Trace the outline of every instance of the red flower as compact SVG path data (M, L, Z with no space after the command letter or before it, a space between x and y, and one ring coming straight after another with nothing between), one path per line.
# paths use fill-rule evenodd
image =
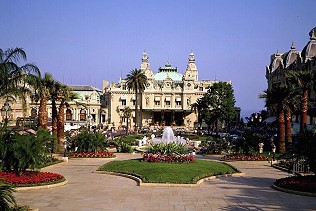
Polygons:
M57 181L62 179L63 177L64 176L55 173L47 172L41 172L29 171L25 171L27 172L23 172L20 176L16 176L14 172L0 172L0 178L3 178L3 182L15 185L22 184L37 184L41 183Z

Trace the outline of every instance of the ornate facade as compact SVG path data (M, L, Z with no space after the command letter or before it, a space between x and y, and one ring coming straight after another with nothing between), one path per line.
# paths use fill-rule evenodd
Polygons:
M140 68L145 74L148 80L146 85L146 89L139 95L138 99L139 111L140 109L137 126L142 127L147 127L151 125L168 125L185 126L189 128L193 128L194 124L197 120L197 115L191 111L191 104L195 103L200 98L205 94L210 86L217 81L205 80L198 81L198 70L195 61L194 53L190 53L188 60L187 67L183 74L179 73L177 67L173 67L168 61L165 66L158 68L158 73L154 74L150 66L148 53L143 52ZM130 107L133 111L132 117L135 117L134 108L135 110L135 94L128 90L126 84L126 80L121 80L117 83L112 82L110 85L107 81L104 81L104 86L106 106L108 113L108 121L115 127L126 125L127 120L123 117L122 112L125 107ZM132 128L135 124L135 118L130 121Z
M285 53L281 53L277 52L277 53L271 55L270 61L270 65L266 67L266 77L268 84L268 88L269 90L273 89L274 85L285 81L285 76L286 72L291 70L298 71L310 71L308 70L316 71L316 27L309 32L310 39L302 51L297 51L293 42L289 51ZM311 90L309 98L308 123L308 124L312 125L316 123L316 101L315 90ZM300 118L299 117L299 113L295 113L291 119L295 122L299 122Z

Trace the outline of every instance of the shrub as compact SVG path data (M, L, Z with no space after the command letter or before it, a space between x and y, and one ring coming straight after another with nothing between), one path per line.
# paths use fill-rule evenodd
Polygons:
M68 154L69 157L76 158L104 158L115 157L113 153L106 151L99 151L97 152L73 152Z
M0 210L10 210L11 205L16 206L16 202L14 197L13 194L14 190L9 184L5 184L1 182L0 183Z
M29 133L20 135L17 131L9 131L7 130L1 131L0 137L0 141L1 141L0 145L2 145L0 155L0 160L2 160L2 169L5 171L10 171L12 170L18 175L27 169L34 169L43 163L44 159L46 156L46 135L44 135L48 132L43 129L39 129L38 133L35 136Z
M127 143L121 142L119 142L117 147L117 151L119 152L126 153L132 153L133 151L132 147Z
M148 153L159 154L167 155L178 154L187 154L188 152L188 150L186 146L184 145L172 142L168 143L154 143L147 147L147 151Z
M78 147L78 151L81 152L91 152L100 150L105 150L106 146L105 145L105 137L101 132L97 132L93 133L94 132L90 132L86 129L83 129L80 133L73 138L74 142L74 146Z

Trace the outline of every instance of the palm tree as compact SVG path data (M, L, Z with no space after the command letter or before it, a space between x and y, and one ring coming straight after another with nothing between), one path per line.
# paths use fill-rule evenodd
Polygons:
M290 118L288 117L291 113L291 104L293 104L293 100L295 99L295 92L292 91L289 87L282 85L277 85L273 88L275 89L265 91L265 93L260 95L260 98L265 98L266 100L266 107L276 114L278 121L278 132L279 146L279 150L281 153L285 153L286 149L285 140L285 131L287 131L287 142L291 142L292 138L291 137L291 127ZM287 121L287 126L285 129L285 115L286 113Z
M292 70L287 73L286 74L287 81L293 85L299 90L301 91L301 114L300 131L302 131L306 129L307 121L308 101L309 92L310 92L315 84L315 77L316 79L315 73L311 70L304 70L296 71Z
M132 70L131 71L127 76L126 80L127 80L126 84L127 86L129 91L131 90L135 92L135 101L136 99L135 108L135 130L137 134L138 132L138 125L137 125L139 120L138 119L138 94L143 92L145 89L147 81L147 78L143 71L135 68L136 69ZM140 122L140 127L141 125L142 119Z
M47 129L47 102L50 96L50 90L54 82L54 80L51 74L49 73L45 73L43 78L39 77L37 77L35 82L32 83L34 84L33 86L35 90L35 93L33 97L33 100L38 101L40 101L39 107L38 120L38 125L43 128L46 129Z
M57 140L59 147L60 152L63 148L64 136L64 126L65 122L64 117L65 117L64 112L64 108L69 106L68 102L78 98L78 94L74 92L71 91L70 87L69 87L65 85L61 85L59 90L58 99L60 102L57 117Z
M57 152L58 151L58 147L59 145L57 137L58 135L58 116L57 103L59 95L59 91L62 85L62 84L57 81L53 81L52 85L50 88L50 98L52 106L52 133L55 139L54 147L53 152Z
M7 101L9 98L13 98L17 97L21 99L22 103L23 113L27 112L26 111L26 97L32 93L29 86L31 81L34 81L34 78L40 77L40 72L37 66L33 64L28 63L21 66L17 65L19 64L21 59L25 61L27 59L25 51L21 48L17 48L13 49L10 48L4 51L0 48L0 98L4 97Z
M199 98L195 103L191 104L191 111L195 111L193 112L197 113L198 118L196 119L198 119L198 123L201 128L202 124L202 111L206 106L203 100L203 96L202 98Z
M132 109L129 107L125 107L123 110L123 117L126 118L127 121L126 126L126 135L128 134L129 126L129 120L131 116L132 112Z
M0 210L11 210L11 205L14 205L15 207L16 203L15 198L13 194L14 190L10 185L0 182Z
M21 59L25 61L27 59L25 51L21 48L17 48L13 49L10 48L4 51L0 48L0 97L11 95L21 96L22 92L20 91L21 85L23 88L23 84L26 80L26 76L29 75L39 76L40 74L38 67L33 64L28 63L21 66L18 65Z

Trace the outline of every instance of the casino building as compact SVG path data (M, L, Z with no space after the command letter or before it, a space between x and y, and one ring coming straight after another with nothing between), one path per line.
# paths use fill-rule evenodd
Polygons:
M188 58L187 66L183 74L179 73L177 67L172 66L169 60L163 67L159 67L157 73L154 73L150 66L148 53L143 52L140 68L146 75L148 80L144 92L140 94L138 98L139 111L138 123L136 124L140 127L147 127L153 125L167 125L184 126L191 129L197 121L197 115L191 109L191 104L195 103L200 98L205 94L210 86L217 81L205 80L198 80L198 70L195 61L195 57L192 51ZM125 107L129 107L133 110L132 117L134 117L130 123L129 128L132 128L135 124L135 94L128 90L126 84L126 80L122 79L116 83L112 82L110 85L107 81L103 81L104 98L106 107L108 111L108 121L113 127L126 126L127 121L123 116L123 110Z

